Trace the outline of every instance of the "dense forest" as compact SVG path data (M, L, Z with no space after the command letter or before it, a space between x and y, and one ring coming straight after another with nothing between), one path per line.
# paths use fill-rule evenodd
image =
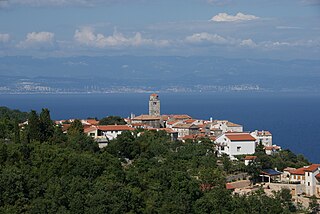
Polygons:
M2 134L5 129L7 134L0 136L0 213L130 213L285 213L296 212L297 208L292 204L289 190L283 190L268 197L262 189L248 195L235 195L225 188L226 176L237 171L247 172L253 176L262 166L261 164L251 168L247 167L242 163L233 163L226 157L217 158L211 142L205 138L198 142L172 142L165 132L160 131L124 132L116 139L111 141L107 147L101 150L93 140L84 134L81 122L76 119L71 125L66 135L59 126L55 126L50 117L49 109L43 109L39 116L34 110L27 114L0 116ZM261 160L270 158L267 162L271 166L278 164L295 166L304 164L305 159L286 150L273 159L258 153ZM26 115L29 123L21 128L18 123L23 119L22 115Z

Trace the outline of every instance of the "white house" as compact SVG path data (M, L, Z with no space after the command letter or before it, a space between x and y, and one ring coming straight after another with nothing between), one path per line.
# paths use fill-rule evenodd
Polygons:
M214 120L211 124L210 130L211 129L219 129L223 132L221 133L232 132L243 132L243 126L235 123L233 123L227 120Z
M289 175L289 182L291 183L295 183L300 184L304 186L303 191L307 196L310 196L315 195L316 197L320 197L320 164L311 164L313 165L303 167L296 169L292 169L286 170Z
M255 152L255 138L253 137L248 133L236 133L228 132L230 133L225 133L216 138L215 142L216 144L217 150L219 154L226 154L230 156L231 158L236 155L250 154L254 154Z
M261 131L256 130L250 133L256 140L256 144L262 143L263 146L272 146L272 135L270 131L265 131L263 130Z
M107 145L107 142L114 139L123 132L126 131L132 131L135 129L127 125L102 125L100 126L92 126L85 129L84 132L85 133L89 136L93 137L99 144L100 149L101 148Z
M306 194L307 196L311 196L314 195L318 197L320 196L320 181L319 183L320 164L313 164L311 165L305 169L305 176Z

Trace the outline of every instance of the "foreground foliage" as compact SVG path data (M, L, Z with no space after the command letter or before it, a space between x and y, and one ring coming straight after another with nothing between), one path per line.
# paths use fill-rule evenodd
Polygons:
M131 133L125 131L116 139L110 142L104 150L100 150L95 142L83 133L83 128L79 120L75 120L70 126L68 134L64 134L59 126L53 126L48 109L43 109L39 116L34 110L28 114L29 123L21 132L18 127L13 127L8 138L0 140L0 213L119 213L283 213L294 212L296 207L292 206L290 194L284 190L268 197L262 190L246 196L232 195L231 191L225 189L225 178L227 174L243 167L233 165L229 160L224 157L218 161L210 141L203 139L200 143L189 141L185 143L177 142L172 142L165 132L148 131ZM223 165L216 164L223 161Z
M204 143L171 143L164 132L144 132L140 137L125 133L115 140L103 151L95 150L89 148L77 147L72 143L56 143L58 144L36 142L15 144L0 143L0 213L284 213L287 209L287 202L279 200L280 195L272 197L267 196L261 191L248 196L232 196L231 192L225 189L224 177L225 173L222 168L216 165L217 160L210 144ZM77 141L86 141L84 136L78 135Z

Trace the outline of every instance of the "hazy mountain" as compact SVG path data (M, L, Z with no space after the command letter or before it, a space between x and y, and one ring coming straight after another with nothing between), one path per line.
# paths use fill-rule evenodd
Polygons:
M0 58L0 90L8 92L22 87L27 90L29 86L41 88L42 87L48 87L51 89L83 90L96 89L94 90L106 89L113 87L133 87L148 88L152 90L164 90L170 88L187 88L212 91L219 90L226 90L231 87L241 89L255 90L288 91L307 91L314 92L320 90L320 60L297 60L285 61L265 59L232 59L217 57L149 57L125 56L103 57L81 57L59 58L46 58L44 59L18 56L14 57L4 57Z

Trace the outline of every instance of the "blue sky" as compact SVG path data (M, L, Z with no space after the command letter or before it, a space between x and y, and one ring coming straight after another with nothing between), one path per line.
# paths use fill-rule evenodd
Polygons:
M320 0L186 0L0 0L0 56L17 55L23 55L39 57L59 56L98 55L168 55L191 56L195 55L204 56L208 55L238 58L311 59L320 59Z

